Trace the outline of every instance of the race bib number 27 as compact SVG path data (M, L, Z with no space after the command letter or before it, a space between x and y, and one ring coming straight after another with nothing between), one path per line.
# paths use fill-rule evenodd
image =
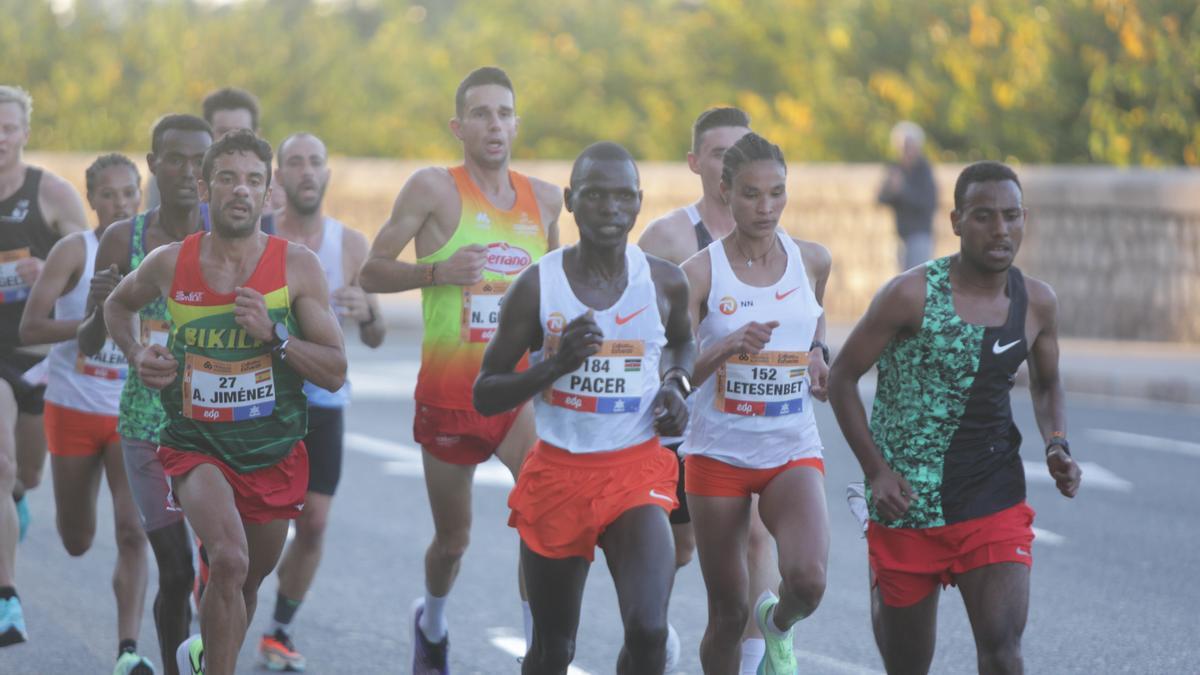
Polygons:
M275 401L275 388L270 354L266 354L236 362L223 361L188 353L185 360L182 407L184 416L195 420L209 422L234 422L268 416L273 412Z

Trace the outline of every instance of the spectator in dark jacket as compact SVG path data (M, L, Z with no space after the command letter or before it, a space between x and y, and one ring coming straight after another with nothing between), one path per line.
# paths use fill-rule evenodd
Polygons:
M886 177L879 194L878 201L891 207L895 214L895 220L900 242L898 255L901 271L909 269L930 259L933 247L932 232L932 222L937 204L937 190L930 165L923 153L924 131L913 122L901 121L891 131L891 141L899 160L888 165Z

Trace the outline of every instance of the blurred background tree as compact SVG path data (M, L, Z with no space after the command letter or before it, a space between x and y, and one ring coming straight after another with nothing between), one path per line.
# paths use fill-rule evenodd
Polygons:
M568 158L596 138L619 140L643 159L679 160L688 149L690 122L707 106L732 103L746 108L758 130L783 145L790 159L809 161L874 161L887 154L887 133L898 119L912 119L927 131L931 155L947 162L989 157L1032 163L1103 163L1152 166L1200 163L1200 8L1194 0L929 0L654 0L597 3L593 0L427 0L189 2L180 0L0 0L0 80L25 86L35 95L33 149L98 151L117 148L144 153L153 121L164 112L197 111L205 93L225 84L250 89L261 99L263 133L274 142L298 128L319 133L339 155L452 159L458 145L446 129L458 80L476 65L500 64L515 80L521 125L520 157Z

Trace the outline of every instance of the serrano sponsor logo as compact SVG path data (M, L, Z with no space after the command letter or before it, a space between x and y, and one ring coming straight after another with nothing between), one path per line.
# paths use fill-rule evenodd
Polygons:
M644 311L649 307L646 305L637 310L632 313L622 317L619 312L616 315L615 320L618 325L623 325L627 323Z
M736 312L737 306L738 304L735 298L731 296L724 296L719 302L718 307L721 312L726 315L731 315Z
M511 246L504 242L495 242L488 246L485 270L508 275L516 274L530 265L532 261L530 254L522 248Z
M546 327L548 333L555 334L561 334L565 328L566 322L565 316L557 311L549 315L546 322Z

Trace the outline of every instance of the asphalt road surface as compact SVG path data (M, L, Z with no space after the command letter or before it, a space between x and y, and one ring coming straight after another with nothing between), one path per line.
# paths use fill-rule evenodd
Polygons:
M1030 614L1023 645L1029 673L1200 673L1200 646L1195 617L1200 556L1194 481L1200 473L1200 409L1074 395L1068 403L1073 452L1084 467L1083 487L1074 501L1060 497L1046 474L1038 443L1025 443L1029 501L1037 512ZM324 564L295 624L297 644L313 673L404 673L410 657L412 600L422 594L423 554L432 532L418 452L411 438L418 335L395 330L379 351L350 345L355 402L349 415L345 467L332 518ZM30 642L0 650L0 674L102 673L111 671L116 652L115 605L109 585L114 557L109 496L101 489L101 521L93 550L81 558L68 557L55 534L49 468L43 485L30 495L35 523L18 552L18 583L30 632ZM516 578L517 536L506 524L510 477L494 460L477 470L473 539L449 604L452 671L459 673L516 673L523 644ZM827 494L832 536L827 593L817 613L797 627L796 644L802 673L875 674L883 670L869 628L865 543L844 503L845 484L858 478L858 470L826 404L816 414L826 446ZM612 673L621 638L615 594L601 553L589 578L573 673ZM706 618L704 589L697 562L679 571L670 614L684 644L678 672L700 673L697 651ZM975 650L959 593L951 588L942 596L934 673L967 673L975 671ZM256 640L270 620L276 584L273 575L263 584L258 612L242 651L239 672L254 673ZM1036 436L1028 395L1014 392L1016 416L1027 437ZM140 639L141 652L159 660L148 600ZM152 571L148 599L157 584Z

